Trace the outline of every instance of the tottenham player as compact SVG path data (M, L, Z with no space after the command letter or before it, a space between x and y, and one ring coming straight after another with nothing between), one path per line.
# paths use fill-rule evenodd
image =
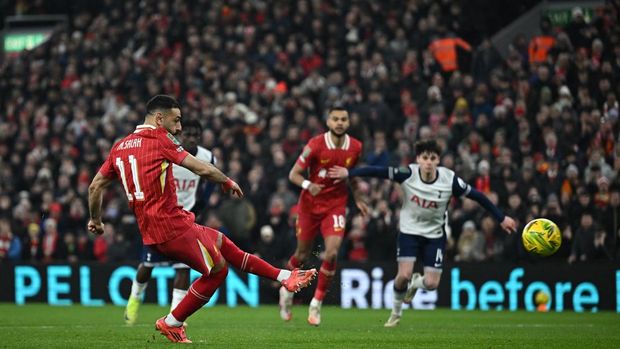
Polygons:
M314 240L320 229L325 245L325 254L321 265L316 289L309 307L308 324L316 326L321 322L320 311L322 302L336 270L337 255L342 242L345 230L345 215L348 198L348 190L345 183L337 183L327 175L328 168L338 165L349 169L356 164L361 154L362 143L346 133L350 124L347 110L340 107L332 107L328 112L327 120L328 132L312 138L305 147L289 174L290 181L303 189L299 199L300 210L296 226L297 247L294 255L290 257L287 268L297 268L309 257ZM294 294L281 287L280 292L280 315L283 320L288 321L292 318L291 308ZM364 216L368 212L368 208L358 187L357 179L353 179L352 187L356 204ZM308 180L303 176L308 172Z
M143 246L142 261L139 266L134 280L132 284L130 296L125 311L125 322L131 326L137 321L139 307L145 290L151 277L153 268L157 266L172 266L175 270L171 302L171 311L175 308L187 293L190 279L190 270L188 265L169 260L147 246ZM173 164L173 174L178 204L188 211L192 211L195 205L200 185L200 176L181 166ZM198 145L198 141L202 133L202 125L196 120L183 121L183 131L181 135L183 148L198 159L215 165L216 160L211 151ZM207 201L214 187L212 183L206 183L199 198L203 201Z
M279 281L287 289L294 292L308 285L316 274L316 270L286 270L276 268L263 260L238 248L228 237L216 230L194 223L194 214L178 205L171 164L179 164L205 179L221 184L225 192L231 191L236 197L242 197L243 193L238 185L211 164L197 159L183 148L174 135L181 131L181 112L179 103L171 96L159 95L154 97L147 103L144 124L137 126L135 131L114 144L108 156L89 186L89 214L88 231L98 235L103 234L102 205L104 190L116 179L121 182L128 200L137 220L144 244L169 258L186 264L203 275L190 285L186 295L174 309L155 323L155 328L172 342L192 343L187 337L183 323L189 316L204 306L226 278L228 271L227 262L241 270Z
M516 231L516 223L512 218L505 215L481 193L458 177L452 170L439 166L441 149L434 140L415 143L416 163L403 168L387 167L362 167L349 170L342 167L334 167L329 169L329 177L337 179L359 176L365 176L389 179L400 183L406 196L400 214L400 228L397 251L398 271L394 283L394 298L392 312L384 327L395 327L401 319L403 302L411 302L417 289L434 290L439 286L446 241L444 227L447 207L452 196L465 196L476 201L492 214L506 232L511 233ZM424 264L424 275L412 274L415 262L419 256Z

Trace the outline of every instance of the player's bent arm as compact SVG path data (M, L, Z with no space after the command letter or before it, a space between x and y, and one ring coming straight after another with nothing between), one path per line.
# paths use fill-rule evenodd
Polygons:
M183 160L180 165L188 169L194 173L210 181L218 183L225 183L229 178L216 167L209 163L199 160L194 155L188 154Z
M180 165L188 169L201 177L213 182L220 183L224 192L228 192L230 190L236 197L243 197L243 193L238 184L228 177L212 164L202 161L190 154L188 154L183 160Z
M93 179L89 187L89 196L88 198L90 219L94 221L101 222L102 198L104 190L114 179L106 177L99 172L98 172Z
M303 188L303 185L302 185L306 179L303 175L304 169L300 166L298 164L294 164L294 165L290 172L289 173L289 180L294 184L298 186Z

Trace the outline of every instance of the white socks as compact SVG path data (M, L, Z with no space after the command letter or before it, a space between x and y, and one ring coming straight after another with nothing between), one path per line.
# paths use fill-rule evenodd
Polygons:
M313 307L321 307L322 303L322 301L320 301L313 297L310 303L310 306Z
M176 307L181 301L184 298L188 291L180 289L174 288L172 293L171 306L170 311L174 310Z
M281 282L282 281L288 279L291 275L291 271L289 270L281 269L277 277L277 281Z
M406 291L400 292L393 290L393 303L392 314L400 316L402 316L402 307L403 301Z
M171 313L167 315L165 319L165 323L169 326L174 327L179 327L183 325L183 322L178 321Z
M137 298L141 298L148 284L148 282L144 283L140 283L138 282L134 279L132 284L130 297L134 297Z

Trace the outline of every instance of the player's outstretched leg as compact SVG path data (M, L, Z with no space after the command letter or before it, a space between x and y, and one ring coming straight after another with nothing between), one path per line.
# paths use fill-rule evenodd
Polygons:
M297 268L291 271L274 267L270 264L255 255L247 253L239 248L227 237L222 234L221 237L222 241L220 250L223 256L230 264L243 271L281 282L285 289L290 292L298 292L300 289L308 286L317 273L316 269L302 270Z
M421 274L419 273L414 273L408 285L403 301L407 303L410 303L414 297L417 290L419 288L419 284L423 284L423 278Z

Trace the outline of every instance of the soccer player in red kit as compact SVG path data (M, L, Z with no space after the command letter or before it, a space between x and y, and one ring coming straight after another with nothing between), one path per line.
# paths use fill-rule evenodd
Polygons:
M362 143L346 133L349 127L349 116L347 110L339 107L332 107L328 113L327 124L329 131L312 138L305 147L289 174L290 181L303 189L299 199L299 214L296 227L297 245L295 253L289 260L287 267L296 269L309 257L314 239L320 229L325 245L325 254L320 268L317 286L309 308L308 323L315 326L320 324L320 308L331 280L335 274L337 255L342 242L345 230L345 215L348 198L348 190L345 182L336 182L327 176L328 169L336 164L348 168L355 166L361 154ZM291 308L294 294L280 287L280 314L283 320L288 321L292 318ZM368 212L368 208L362 197L361 191L357 188L358 180L352 179L352 186L356 204L364 216ZM306 171L309 175L308 179L304 178Z
M181 146L173 135L181 131L181 112L179 103L171 96L159 95L152 98L147 104L144 124L137 126L134 132L114 144L106 160L94 178L89 188L89 205L90 219L88 223L88 231L99 235L103 233L103 225L101 216L103 190L115 179L120 180L137 220L144 244L171 259L184 263L203 274L190 287L187 294L173 311L156 322L156 328L172 342L189 343L182 325L186 318L205 305L225 279L228 271L227 262L241 270L279 281L288 290L294 292L308 285L316 274L316 270L287 270L275 268L261 259L243 251L219 231L194 223L194 214L178 206L171 164L180 165L208 180L221 184L224 191L230 190L232 194L241 197L243 193L238 185L211 164L198 160Z

